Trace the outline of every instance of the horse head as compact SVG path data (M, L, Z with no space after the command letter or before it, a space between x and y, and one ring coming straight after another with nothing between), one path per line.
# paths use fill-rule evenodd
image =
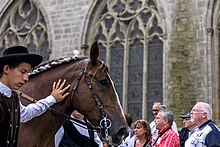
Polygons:
M99 49L96 41L91 47L90 54L90 60L84 61L84 69L82 78L79 85L76 90L74 94L73 104L74 108L80 112L85 115L85 116L93 125L97 126L101 126L103 135L104 133L107 140L109 134L110 138L114 144L119 144L122 138L127 135L127 129L123 111L120 104L119 100L118 95L115 89L114 84L110 77L108 67L98 58L99 54Z
M66 58L56 61L49 61L40 65L30 72L30 80L25 84L24 84L20 90L29 96L38 100L50 94L53 82L59 79L67 79L67 84L71 85L69 91L70 95L64 100L52 106L53 109L65 115L59 115L50 111L48 111L42 115L31 120L31 121L21 124L19 134L19 146L25 144L28 146L51 146L54 142L53 138L57 131L67 119L65 114L70 114L73 110L77 110L87 118L92 125L101 127L101 134L104 134L105 138L111 141L113 145L118 145L124 137L128 135L128 130L127 125L122 108L121 107L118 96L110 76L108 66L99 59L99 50L97 42L94 42L90 49L90 58ZM24 105L31 102L22 99L21 100Z

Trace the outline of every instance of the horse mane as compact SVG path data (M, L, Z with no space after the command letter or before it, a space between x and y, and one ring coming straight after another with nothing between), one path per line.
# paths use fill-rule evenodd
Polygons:
M41 73L50 70L48 69L52 69L61 65L70 63L71 62L77 63L75 62L80 61L87 58L88 57L63 57L61 58L55 59L46 61L33 68L28 74L30 78Z

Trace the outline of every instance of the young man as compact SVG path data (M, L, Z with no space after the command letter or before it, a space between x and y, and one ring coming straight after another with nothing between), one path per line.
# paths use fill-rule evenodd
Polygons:
M191 121L191 118L189 113L188 113L184 115L179 116L183 119L184 128L182 128L179 134L180 141L180 145L181 147L185 147L185 142L194 131L196 127L196 124L195 123Z
M160 110L155 119L156 129L158 129L158 135L157 137L152 144L153 147L180 147L180 141L178 136L171 127L173 122L173 115L170 111L162 110Z
M212 110L209 104L204 102L198 102L192 109L190 113L192 122L194 122L197 126L197 128L191 136L186 140L185 145L187 147L220 147L220 131L218 127L211 121L212 117Z
M29 54L27 48L20 46L15 46L9 48L5 50L0 58L0 146L9 147L16 147L17 143L19 127L19 123L28 121L34 117L38 116L45 112L48 108L54 104L63 100L70 93L64 93L71 85L64 87L65 83L65 79L61 84L61 80L54 82L52 89L51 95L44 99L40 100L36 103L31 104L25 107L20 103L17 93L13 90L18 90L24 83L28 81L28 72L34 67L41 63L42 59L41 55L33 54Z

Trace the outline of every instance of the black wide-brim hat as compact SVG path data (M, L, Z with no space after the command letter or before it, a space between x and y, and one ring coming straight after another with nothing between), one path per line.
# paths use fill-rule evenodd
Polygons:
M28 49L26 47L22 46L12 46L14 47L10 47L4 50L4 51L0 57L0 67L3 67L4 65L18 62L23 62L28 63L30 64L32 68L38 65L42 62L43 58L43 57L37 54L29 54Z

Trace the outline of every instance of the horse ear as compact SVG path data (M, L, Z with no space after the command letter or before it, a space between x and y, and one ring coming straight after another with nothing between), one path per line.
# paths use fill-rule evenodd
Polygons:
M90 59L92 63L92 65L95 65L96 64L98 60L99 52L98 42L96 41L92 44L90 52Z

